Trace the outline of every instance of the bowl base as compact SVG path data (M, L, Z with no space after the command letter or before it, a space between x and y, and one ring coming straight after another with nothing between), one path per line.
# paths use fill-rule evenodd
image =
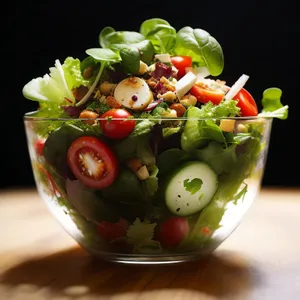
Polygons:
M217 247L216 246L205 251L189 253L175 254L169 253L171 254L148 254L150 255L144 254L125 254L117 253L111 254L98 251L94 249L86 249L90 255L99 259L115 263L128 264L140 264L144 265L167 264L175 264L193 261L197 261L211 254Z

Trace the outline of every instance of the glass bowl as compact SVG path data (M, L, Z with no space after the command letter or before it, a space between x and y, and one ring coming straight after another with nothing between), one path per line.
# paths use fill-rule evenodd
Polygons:
M239 224L260 190L267 156L272 122L272 118L249 117L245 118L203 119L170 118L150 119L129 119L137 124L138 131L132 132L127 138L111 139L102 133L99 125L100 119L48 119L26 114L24 120L30 157L37 190L51 212L66 231L90 254L105 260L127 263L173 263L199 259L215 250L234 230ZM110 122L128 122L128 119L111 119ZM203 129L209 127L209 131ZM48 135L43 134L50 131Z

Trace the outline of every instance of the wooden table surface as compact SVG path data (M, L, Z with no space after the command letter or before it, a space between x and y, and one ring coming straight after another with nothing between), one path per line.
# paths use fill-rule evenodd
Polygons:
M239 227L212 255L197 262L169 265L140 266L110 263L94 259L83 250L79 248L72 238L64 231L49 212L35 190L0 191L0 300L66 300L71 299L82 300L99 299L122 300L207 299L300 300L300 188L289 189L285 188L277 189L264 188Z

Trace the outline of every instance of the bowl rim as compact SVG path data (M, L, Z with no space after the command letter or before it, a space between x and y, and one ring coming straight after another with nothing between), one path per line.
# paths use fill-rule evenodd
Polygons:
M183 121L192 120L196 121L203 120L219 120L226 119L240 121L248 120L252 121L257 120L255 121L264 120L272 120L275 118L272 116L261 116L257 115L257 116L234 117L203 117L199 118L183 117L163 117L141 118L137 118L133 117L127 118L103 118L99 117L95 118L90 118L68 117L43 117L35 116L33 115L39 111L32 111L24 114L23 117L24 121L85 121L92 120L96 121L107 120L122 121L129 120L140 121L149 120L154 121L152 120L163 121Z

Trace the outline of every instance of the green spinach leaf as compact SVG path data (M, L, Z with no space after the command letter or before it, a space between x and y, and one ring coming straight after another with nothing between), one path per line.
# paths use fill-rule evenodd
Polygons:
M155 53L168 53L172 51L176 43L176 30L166 21L162 19L158 18L153 18L147 20L142 23L140 27L140 31L145 37L151 41L155 49Z
M223 51L220 45L216 39L210 35L207 31L200 29L194 29L188 26L181 28L177 33L177 42L175 47L174 52L179 55L190 55L193 59L193 61L198 63L199 66L206 66L209 71L211 75L216 76L221 74L223 70L224 66L224 58Z

